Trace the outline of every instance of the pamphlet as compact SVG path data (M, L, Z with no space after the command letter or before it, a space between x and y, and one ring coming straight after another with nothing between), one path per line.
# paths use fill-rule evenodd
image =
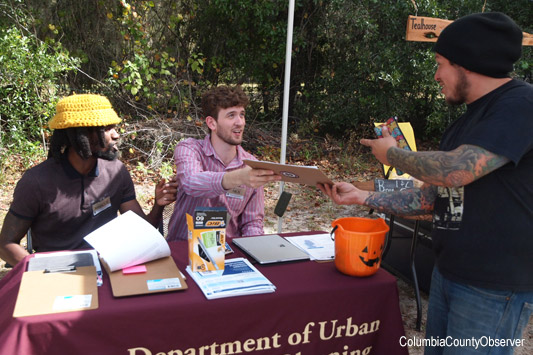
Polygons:
M310 255L310 259L313 260L326 261L333 260L335 256L334 242L331 238L330 233L319 233L321 234L306 235L302 235L289 237L285 237L285 239L294 245Z
M389 132L392 137L396 140L399 148L410 151L412 150L405 136L400 127L396 116L393 116L384 123L375 127L374 128L376 134L378 138L383 138L382 129L384 126L388 127ZM397 175L403 175L404 173L396 168Z
M111 272L128 267L141 264L165 257L170 256L170 249L167 242L157 229L144 219L132 211L128 211L102 226L91 233L84 238L92 247L96 249Z
M276 287L245 258L235 258L231 259L226 259L224 270L197 272L192 271L189 265L186 270L203 292L207 299L212 299L236 296L266 293L274 292Z

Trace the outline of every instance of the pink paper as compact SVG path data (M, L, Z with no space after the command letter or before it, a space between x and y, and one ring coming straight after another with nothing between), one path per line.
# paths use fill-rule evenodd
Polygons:
M145 273L147 270L145 265L138 265L134 266L125 268L122 269L123 274L130 274Z

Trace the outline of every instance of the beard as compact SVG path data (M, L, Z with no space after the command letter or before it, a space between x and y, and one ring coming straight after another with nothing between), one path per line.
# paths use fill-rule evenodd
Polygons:
M466 77L465 73L461 68L457 68L458 79L455 85L454 89L453 96L450 95L445 98L446 102L451 105L456 106L460 105L466 102L467 98L468 90L470 88L470 84Z
M103 159L104 160L112 161L118 158L119 154L119 152L117 148L116 149L116 145L111 143L110 145L109 143L105 150L101 150L93 151L92 154L94 157Z
M236 146L240 145L242 142L242 135L240 139L236 139L232 137L231 132L231 131L226 132L216 131L216 133L217 137L227 144L231 145Z

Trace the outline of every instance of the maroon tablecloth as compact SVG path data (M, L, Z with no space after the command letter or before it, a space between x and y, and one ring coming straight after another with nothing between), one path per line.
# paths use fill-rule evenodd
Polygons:
M104 285L98 289L99 308L95 310L16 318L12 317L21 278L28 261L28 257L16 266L0 282L0 354L122 354L126 355L195 354L213 355L254 353L259 354L407 354L407 348L400 347L399 340L404 334L399 307L396 279L382 269L369 278L357 278L344 275L337 271L332 262L322 263L307 261L256 267L277 287L275 293L207 300L191 278L187 278L189 290L113 299L108 277L104 274ZM172 255L183 274L187 263L187 244L183 242L170 242ZM230 257L243 256L237 249Z

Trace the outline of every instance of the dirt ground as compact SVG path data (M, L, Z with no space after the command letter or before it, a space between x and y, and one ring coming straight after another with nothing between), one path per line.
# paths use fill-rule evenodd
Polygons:
M292 197L282 222L282 232L293 232L314 230L331 231L331 222L337 218L351 216L368 216L368 209L358 206L337 206L327 199L318 191L314 187L310 187L291 184L285 184L285 191L290 192ZM404 327L407 339L422 339L424 335L428 296L422 292L422 303L423 309L422 328L420 332L415 330L416 316L416 303L412 286L398 278L399 300ZM265 233L277 233L279 220L273 212L279 193L279 184L273 184L265 186ZM136 190L138 199L147 212L153 202L152 196L154 185L153 181L147 178L141 179L132 174L136 183ZM10 204L12 193L17 177L11 177L12 182L7 182L0 191L0 223L2 223ZM533 317L524 333L524 347L516 349L515 354L520 355L533 354ZM409 347L409 354L414 355L423 354L423 349L418 347ZM10 270L4 267L4 262L0 259L0 278ZM360 178L353 178L352 181Z

